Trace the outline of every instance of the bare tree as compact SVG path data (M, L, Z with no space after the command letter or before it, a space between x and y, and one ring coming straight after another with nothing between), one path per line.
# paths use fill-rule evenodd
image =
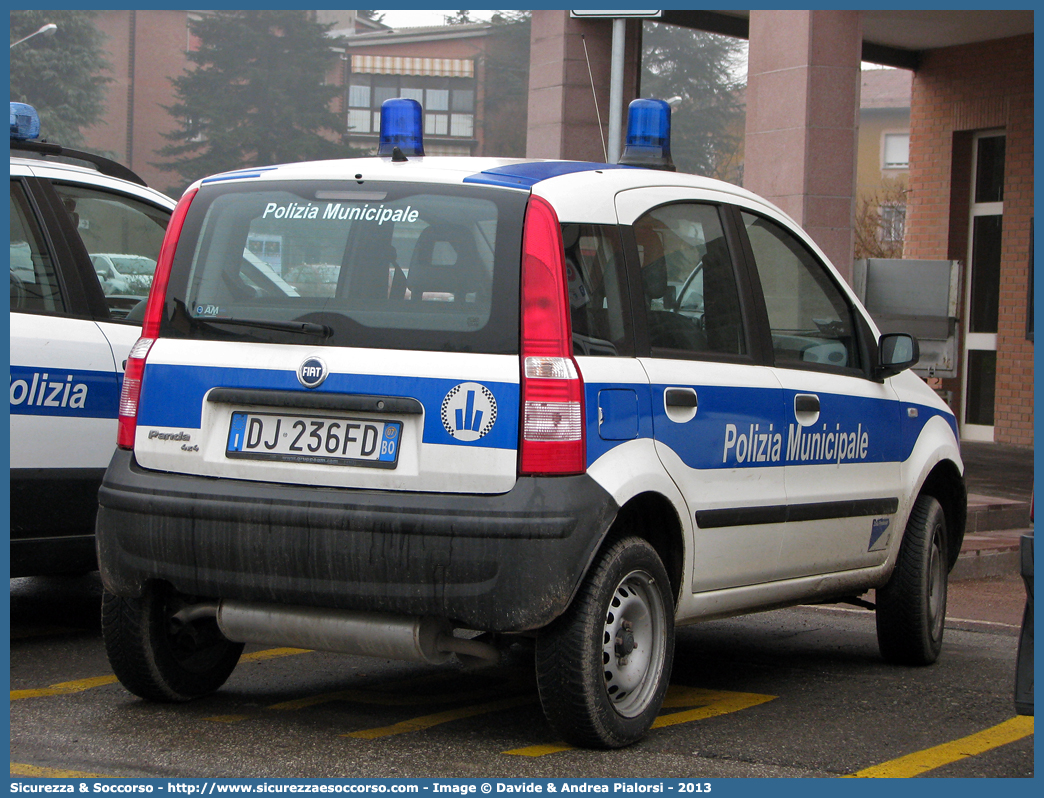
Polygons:
M875 258L902 258L904 246L905 220L908 188L900 181L891 181L875 192L861 194L857 201L854 223L854 255L856 259Z

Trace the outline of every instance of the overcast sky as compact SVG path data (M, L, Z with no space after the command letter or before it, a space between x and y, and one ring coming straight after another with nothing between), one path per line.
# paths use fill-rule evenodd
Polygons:
M387 10L377 12L384 15L383 22L393 28L434 26L443 24L445 16L456 14L456 10L436 10L411 9L407 10ZM469 16L476 21L488 19L494 11L488 10L486 11L471 11Z

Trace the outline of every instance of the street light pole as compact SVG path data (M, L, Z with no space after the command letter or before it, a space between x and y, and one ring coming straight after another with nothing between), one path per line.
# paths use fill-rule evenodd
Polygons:
M57 29L57 25L54 23L46 23L33 33L10 44L10 49L38 35L53 35Z

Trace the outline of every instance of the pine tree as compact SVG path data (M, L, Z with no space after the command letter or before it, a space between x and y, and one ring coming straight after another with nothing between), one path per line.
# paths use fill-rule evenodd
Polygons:
M46 23L56 23L58 31L48 36L37 36L10 49L10 100L32 104L41 117L41 138L70 147L82 146L84 140L81 131L100 121L104 109L106 86L112 80L102 74L110 67L103 55L103 35L93 23L97 12L76 10L11 10L10 15L10 40L14 42L33 33Z
M742 143L744 112L741 95L743 81L734 74L744 46L741 40L676 26L647 22L643 27L641 96L663 99L679 98L672 113L672 158L679 171L740 182L742 173L739 162Z
M176 171L188 181L210 174L244 167L318 159L349 157L358 153L338 141L345 122L330 109L330 102L342 92L341 87L325 85L324 77L339 56L330 46L337 43L325 35L332 25L315 23L307 11L281 10L215 11L189 23L192 34L199 39L199 47L188 55L195 67L172 79L177 102L166 109L179 121L179 130L165 136L172 142L159 152L170 161L156 165Z
M485 59L484 115L481 121L484 134L484 155L503 157L525 157L527 133L530 49L531 11L496 11L491 18L490 43L486 50Z

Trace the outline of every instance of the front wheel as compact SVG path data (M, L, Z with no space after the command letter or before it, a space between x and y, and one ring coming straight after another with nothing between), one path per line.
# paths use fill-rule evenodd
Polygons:
M610 546L592 569L567 612L541 632L537 640L536 663L538 689L543 709L551 725L571 744L594 748L619 748L643 738L659 712L669 681L674 651L674 603L667 574L655 550L642 538L628 537Z
M237 663L244 646L230 641L222 635L213 616L184 621L178 613L188 605L185 598L166 586L153 583L147 586L140 598L122 598L104 591L102 605L102 631L109 662L120 682L131 692L145 699L164 702L182 702L214 692L226 681Z
M921 495L916 500L906 528L895 567L886 585L877 591L876 620L879 647L883 657L891 663L909 665L927 665L935 662L941 650L946 610L948 567L946 521L944 512L938 501L931 496Z

